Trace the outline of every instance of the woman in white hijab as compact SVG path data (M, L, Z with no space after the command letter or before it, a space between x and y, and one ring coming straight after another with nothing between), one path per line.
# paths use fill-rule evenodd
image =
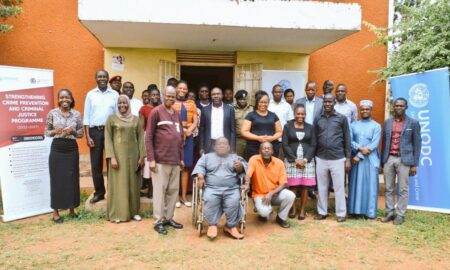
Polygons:
M144 133L139 118L131 114L130 101L126 95L121 95L118 99L118 110L116 114L110 115L106 123L105 130L105 149L108 168L107 207L106 219L118 223L133 219L137 221L142 220L139 214L140 200L140 171L144 164L144 159L146 155L144 144Z

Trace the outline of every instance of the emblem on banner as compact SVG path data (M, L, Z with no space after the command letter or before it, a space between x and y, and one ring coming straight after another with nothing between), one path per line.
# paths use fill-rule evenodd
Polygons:
M420 108L424 107L428 104L429 100L429 92L426 84L422 83L417 83L419 84L414 84L409 90L409 103L415 107Z

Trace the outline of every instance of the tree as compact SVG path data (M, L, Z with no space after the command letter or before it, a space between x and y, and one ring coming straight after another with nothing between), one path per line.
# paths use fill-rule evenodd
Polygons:
M8 18L12 16L18 16L22 11L22 9L20 5L23 1L24 0L0 0L0 20L4 22ZM4 33L7 32L13 28L13 26L8 24L0 23L0 33Z
M423 0L419 1L407 0L398 0L396 3L396 12L394 18L394 26L390 29L377 27L367 22L363 23L377 36L377 40L369 46L374 46L391 44L389 52L389 66L376 71L379 75L377 82L385 81L394 76L416 72L421 72L450 65L450 0Z

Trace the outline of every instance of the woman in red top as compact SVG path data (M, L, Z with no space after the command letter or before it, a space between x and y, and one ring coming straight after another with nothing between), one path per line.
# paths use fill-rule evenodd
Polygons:
M142 100L144 105L141 108L139 112L139 116L143 125L144 131L146 130L147 120L153 108L160 104L160 91L156 88L149 90L144 90L142 93ZM143 179L141 189L144 189L148 187L147 198L151 198L152 193L151 176L149 162L145 159L145 164L143 172Z

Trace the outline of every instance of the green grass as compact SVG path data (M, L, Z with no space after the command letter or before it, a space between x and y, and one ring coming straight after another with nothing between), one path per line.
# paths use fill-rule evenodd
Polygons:
M405 245L411 248L420 248L425 245L434 248L440 248L444 245L448 245L450 241L450 215L446 214L433 213L421 211L407 211L405 219L406 221L400 226L396 226L396 231L399 237L393 240L401 245Z
M163 237L154 233L150 227L144 231L138 227L123 231L113 229L105 220L105 213L95 213L83 209L88 194L82 194L80 207L78 209L79 216L76 220L69 217L67 211L62 212L65 219L64 225L54 224L50 219L34 219L24 222L0 223L0 269L85 269L86 267L113 264L116 269L144 268L144 265L166 269L177 269L181 266L186 269L202 268L204 262L208 267L212 258L216 258L218 269L229 269L230 265L237 269L342 269L342 262L346 261L353 269L379 269L380 262L394 265L399 269L410 261L419 262L446 261L450 246L450 215L408 210L405 223L400 226L367 221L363 218L350 218L343 223L311 221L311 216L304 222L288 220L293 228L286 230L275 227L264 235L254 231L243 241L228 241L222 236L213 244L204 236L198 239L194 230L186 223L186 229L179 232L169 227L169 235ZM152 212L148 210L141 213L144 218L151 218ZM315 213L315 207L307 206L308 213ZM70 245L63 241L67 236L71 237ZM94 245L95 253L86 253ZM379 210L379 217L384 216L384 210ZM50 251L41 250L50 247ZM58 240L62 241L58 247Z

